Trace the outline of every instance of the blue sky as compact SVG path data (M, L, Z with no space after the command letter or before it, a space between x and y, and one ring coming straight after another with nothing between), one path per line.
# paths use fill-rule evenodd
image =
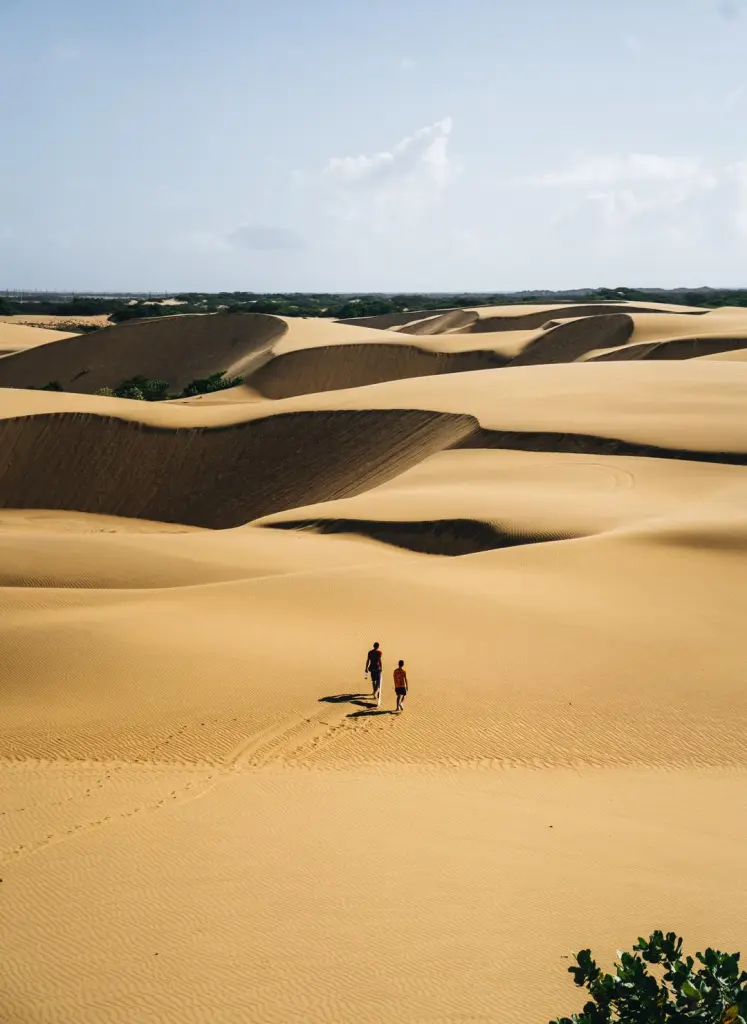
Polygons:
M0 0L0 148L0 288L104 290L494 290L595 285L747 285L747 0L207 0Z

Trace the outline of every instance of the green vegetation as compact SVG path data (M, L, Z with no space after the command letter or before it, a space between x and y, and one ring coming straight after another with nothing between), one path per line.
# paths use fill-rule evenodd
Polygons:
M29 385L24 389L29 390L36 390L55 391L60 392L64 390L58 381L50 381L38 389L35 385Z
M221 373L217 373L205 378L195 379L183 390L182 397L187 397L201 394L205 394L241 385L243 382L243 378L237 377L226 377Z
M341 318L345 319L418 310L433 310L465 306L541 304L565 302L663 302L707 308L714 308L727 305L747 307L747 289L695 288L669 289L618 287L614 288L589 288L555 292L544 289L518 292L466 293L390 293L352 294L320 293L188 292L171 296L178 305L164 305L165 296L125 294L109 296L50 293L7 293L0 298L0 315L25 314L50 314L72 316L106 314L115 322L188 313L253 312L290 316Z
M222 371L205 378L200 378L193 381L180 393L169 393L170 385L166 380L148 378L138 375L123 381L117 388L104 387L94 391L96 395L148 401L164 401L210 393L243 384L243 377L226 377Z
M550 1024L685 1024L747 1024L747 973L739 969L740 953L726 954L709 948L696 956L700 966L696 968L694 958L682 956L682 939L671 933L655 931L648 940L641 938L633 947L634 953L622 953L612 975L601 971L587 949L576 954L577 965L569 968L576 985L587 989L591 997L580 1014L559 1018ZM655 975L649 971L648 964L658 968Z

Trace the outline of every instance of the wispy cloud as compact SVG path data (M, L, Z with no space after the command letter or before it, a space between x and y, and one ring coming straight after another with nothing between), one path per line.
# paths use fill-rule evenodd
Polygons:
M591 155L580 158L566 168L543 173L530 179L531 184L543 187L572 187L598 185L617 185L623 183L673 183L684 182L702 187L710 187L714 182L713 175L700 160L686 157L666 157L649 153Z
M414 70L418 65L416 60L406 57L401 59L400 63L400 67L404 70Z
M633 230L640 242L658 237L678 238L688 245L696 244L698 238L731 240L740 244L747 240L747 162L710 164L697 157L633 153L589 155L567 165L527 179L525 184L561 195L563 199L557 210L555 223L566 225L583 225L586 231L594 230L609 241L621 240Z
M376 231L395 226L399 228L418 221L428 207L437 202L457 171L457 166L448 150L453 121L448 117L416 131L388 149L373 153L329 158L323 168L315 174L296 173L296 183L301 186L319 188L325 197L327 211L347 222L366 223Z

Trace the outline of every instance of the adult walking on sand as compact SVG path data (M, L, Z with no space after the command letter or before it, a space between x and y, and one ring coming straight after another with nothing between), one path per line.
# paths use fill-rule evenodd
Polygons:
M396 711L399 713L403 711L404 700L408 690L408 681L403 659L398 661L398 666L394 671L394 682L396 698L397 698Z
M381 696L382 656L382 652L378 642L374 642L372 649L368 652L366 662L365 671L366 675L370 672L372 683L373 691L372 695L377 707L380 706Z

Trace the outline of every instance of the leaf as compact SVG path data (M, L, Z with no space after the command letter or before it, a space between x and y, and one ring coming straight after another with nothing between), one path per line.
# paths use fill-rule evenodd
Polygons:
M681 989L682 994L686 996L687 998L701 1000L701 994L697 988L687 979L683 983Z

